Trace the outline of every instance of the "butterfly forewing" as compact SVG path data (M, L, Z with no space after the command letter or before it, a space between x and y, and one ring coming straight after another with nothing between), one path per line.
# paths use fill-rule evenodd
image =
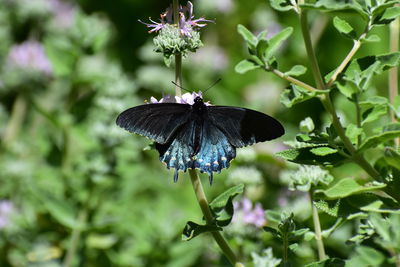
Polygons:
M125 129L130 132L145 136L161 144L168 142L174 134L178 128L187 122L190 116L190 112L191 106L187 104L167 103L159 103L157 104L146 104L131 108L121 113L116 120L117 125Z
M263 113L243 108L224 106L208 106L207 108L210 121L222 131L226 136L231 144L236 147L241 147L250 145L259 142L271 140L279 137L284 134L284 128L277 120Z

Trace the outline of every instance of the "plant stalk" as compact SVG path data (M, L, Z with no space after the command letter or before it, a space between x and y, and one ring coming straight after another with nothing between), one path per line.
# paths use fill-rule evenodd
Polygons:
M201 183L200 178L197 171L193 169L189 169L189 173L194 191L198 202L207 223L208 224L214 224L214 219L213 217ZM224 254L228 259L231 264L236 267L242 266L244 265L238 262L234 253L224 238L219 231L211 232L213 237Z
M9 121L6 127L2 140L3 146L9 146L15 139L18 135L25 117L25 116L27 105L25 97L23 93L19 93L16 98L12 107L12 109Z
M313 192L312 189L309 193L310 198L310 202L312 210L312 214L314 226L315 237L317 245L318 252L319 258L320 261L326 259L326 256L324 247L322 234L320 222L317 208L316 207L313 202Z
M355 94L355 98L354 100L356 111L356 119L357 127L360 128L361 128L361 112L359 102L359 94ZM360 134L357 138L357 148L359 148L362 142L362 137Z
M181 95L181 89L182 88L178 87L182 85L182 54L178 53L180 54L175 54L175 95L180 97ZM178 25L179 23L179 1L177 0L173 0L173 12L174 24Z
M398 75L399 71L398 73L399 68L398 67L394 67L389 70L389 100L392 105L394 104L395 99L398 95L399 91L398 84L399 84ZM400 18L397 18L397 19L390 23L390 52L395 52L399 51L400 26ZM390 117L392 122L397 122L397 120L393 111L391 109L390 113ZM399 147L400 145L400 138L396 138L395 141L395 147Z
M319 90L297 79L290 76L285 75L284 73L276 69L273 69L265 68L266 71L270 71L271 72L277 76L288 81L289 82L299 86L306 89L310 91L312 91Z
M332 118L332 123L339 136L344 144L344 145L351 155L353 160L369 174L373 178L378 181L381 180L381 176L365 159L362 155L358 154L356 149L353 145L349 139L345 134L345 130L341 124L335 109L334 108L328 92L320 97L322 103L325 109L331 114ZM323 81L312 45L309 31L308 27L308 23L306 10L302 10L299 14L300 18L301 27L307 53L310 60L311 67L318 89L325 89L326 87ZM299 4L304 3L304 0L299 0Z

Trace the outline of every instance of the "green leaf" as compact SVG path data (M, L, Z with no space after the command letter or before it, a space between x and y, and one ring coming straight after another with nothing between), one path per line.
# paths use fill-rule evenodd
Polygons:
M333 23L335 27L340 33L346 37L354 40L355 39L357 38L356 33L353 28L349 23L342 19L341 20L338 16L334 17Z
M338 217L339 215L340 199L336 201L328 201L322 200L314 201L313 203L317 209L322 211L333 217Z
M118 242L118 238L116 235L110 234L102 234L90 233L86 240L86 245L91 248L98 249L108 249Z
M364 42L380 42L381 40L381 39L378 35L374 34L373 34L371 35L370 35L366 37L363 39L361 40Z
M383 116L387 115L387 111L388 109L387 105L377 105L373 107L372 107L364 112L362 114L362 119L361 125L363 126L367 123L372 122L377 120Z
M321 193L325 195L327 199L339 199L344 198L351 195L363 193L364 192L373 191L384 188L386 185L382 183L383 184L374 184L364 185L364 186L359 184L352 178L344 178L329 188L325 190L318 190L318 193Z
M233 203L232 202L233 198L239 194L243 193L244 187L243 183L238 185L233 187L232 187L221 194L214 199L209 205L213 213L216 220L218 226L224 226L228 225L231 221L234 213Z
M331 258L316 262L315 262L305 265L305 267L344 267L346 263L344 260L337 258Z
M319 156L325 156L330 154L334 154L338 152L338 150L327 146L323 146L321 147L311 148L310 151L312 153Z
M383 12L382 16L377 16L377 19L374 20L374 24L389 24L399 16L400 16L400 7L396 6L392 7L390 7L384 10L384 14Z
M260 68L260 66L249 60L241 60L235 67L235 71L241 74L243 74L251 70L253 70L259 68Z
M305 133L309 133L313 131L315 127L313 120L309 117L306 118L300 122L300 127L299 125L300 131L300 132Z
M346 135L350 140L353 144L359 143L358 142L358 137L363 135L364 132L362 128L359 128L355 125L350 123L350 124L347 125L346 130Z
M265 52L265 60L267 60L273 56L276 51L282 44L292 33L293 32L293 28L291 27L287 27L278 33L268 40L268 43L269 45Z
M307 70L307 68L305 66L301 65L296 65L294 66L288 71L284 73L286 77L287 76L294 76L296 77L304 74Z
M289 108L296 104L303 102L317 96L318 95L325 93L325 91L321 90L317 90L311 91L293 84L290 88L285 89L282 93L280 98L280 102L284 105Z
M256 48L257 57L261 60L264 61L266 51L269 45L268 41L264 39L262 39L258 41Z
M384 153L384 158L387 163L391 166L400 170L400 154L394 149L390 147L386 147Z
M394 124L389 124L382 132L376 135L370 137L366 139L360 147L358 152L361 152L369 148L378 146L379 144L383 144L383 143L394 139L398 137L400 137L400 123L392 123Z
M200 225L191 221L188 221L185 226L182 233L182 240L187 241L188 241L201 234L207 232L218 231L222 231L222 228L217 226L218 225Z
M71 74L74 69L79 56L79 50L71 44L72 43L64 38L49 37L44 40L44 45L47 56L51 62L54 73L57 76L66 76Z
M358 267L362 266L375 267L383 266L382 265L385 259L385 257L382 253L375 249L370 247L362 246L359 246L355 247L355 252L346 263L346 267Z
M347 158L337 152L324 155L317 155L310 151L316 148L315 146L313 147L306 147L291 149L279 152L276 155L281 157L289 161L294 162L300 164L316 165L329 166L335 166L340 164L347 160ZM325 145L320 147L326 147ZM330 148L333 149L335 148Z
M344 11L349 12L360 15L365 21L368 21L368 14L366 10L356 1L348 1L326 0L317 0L319 1L312 2L305 4L301 5L301 8L308 9L314 9L326 12L340 12Z
M343 80L336 82L337 87L340 92L345 96L350 99L352 99L354 95L358 94L360 91L360 89L358 85L355 81L344 78Z
M273 8L279 11L288 11L294 8L290 0L269 0L272 8Z
M249 47L250 48L254 49L256 47L257 41L258 41L256 36L252 33L244 26L240 24L237 27L237 29L238 33L242 36L247 43L248 43Z

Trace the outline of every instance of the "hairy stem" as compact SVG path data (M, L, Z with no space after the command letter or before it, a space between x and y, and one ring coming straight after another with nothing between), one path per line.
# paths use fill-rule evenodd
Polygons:
M326 257L322 234L320 222L317 208L316 207L313 202L313 193L312 189L309 193L312 211L312 214L314 226L315 237L317 245L318 252L319 258L320 261L325 259Z
M3 136L3 141L2 139L3 146L7 146L13 142L18 135L24 119L26 111L26 105L27 107L25 96L21 93L19 93L16 98L13 105L10 117L10 119L7 125Z
M390 25L390 52L397 52L399 49L400 22L400 18L395 19ZM396 97L398 96L398 67L394 67L389 70L389 99L391 104L393 105ZM397 122L394 112L391 109L390 113L391 121L393 122ZM396 147L400 147L400 138L396 138L395 143Z
M214 223L214 219L213 217L207 200L197 171L193 169L189 169L189 172L193 188L198 202L206 221L210 225ZM218 230L214 232L210 232L218 245L230 262L230 263L236 267L243 266L242 264L238 262L234 253L224 238Z
M182 54L175 54L175 95L177 96L181 96L181 90L180 86L182 85ZM173 12L174 24L178 25L179 23L179 1L177 0L173 0Z

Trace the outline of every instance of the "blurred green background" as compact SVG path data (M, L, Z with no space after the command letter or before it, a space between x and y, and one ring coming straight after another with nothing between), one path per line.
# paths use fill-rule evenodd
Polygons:
M164 94L173 94L174 69L164 66L162 55L153 52L152 35L138 20L156 19L169 6L169 1L100 0L65 1L61 0L0 0L0 134L1 138L0 165L0 266L229 266L209 236L204 235L187 242L181 241L181 232L187 220L201 222L202 217L187 174L181 176L177 184L172 183L173 171L167 171L154 150L144 150L151 141L145 138L129 134L115 125L115 118L123 110L142 103L152 96L159 98ZM256 71L242 75L235 73L234 66L247 55L244 43L236 31L237 24L241 23L256 33L267 29L270 37L288 25L295 28L294 34L281 50L278 61L283 72L296 64L306 64L307 60L296 18L292 13L278 13L271 9L267 1L194 0L195 14L216 21L201 30L204 46L184 59L184 87L197 91L206 88L216 80L223 79L203 96L214 104L242 106L259 110L278 118L285 126L287 134L278 140L239 150L232 167L215 176L213 186L208 186L206 174L203 178L207 195L211 199L229 186L241 183L246 185L245 197L267 209L294 211L297 219L306 226L312 227L308 198L304 195L291 192L279 180L280 170L288 168L288 164L272 155L285 148L281 141L292 139L301 120L310 115L319 128L326 123L319 101L309 101L288 110L279 103L280 92L288 84L264 72ZM318 45L317 51L322 71L326 74L337 66L352 44L334 31L330 16L312 13L312 31ZM228 239L247 261L251 261L250 252L260 253L265 247L272 247L280 258L279 244L260 228L237 218L226 231ZM348 228L327 243L328 254L346 257L350 252L342 245L352 229ZM367 45L359 54L387 52L387 33L385 29L376 29L383 42ZM313 244L304 243L296 253L300 261L314 260ZM386 79L376 81L375 89L385 94ZM312 75L306 74L301 80L312 83ZM338 104L344 107L349 103L336 99ZM351 110L343 108L343 112L352 117ZM362 24L347 17L361 29Z

